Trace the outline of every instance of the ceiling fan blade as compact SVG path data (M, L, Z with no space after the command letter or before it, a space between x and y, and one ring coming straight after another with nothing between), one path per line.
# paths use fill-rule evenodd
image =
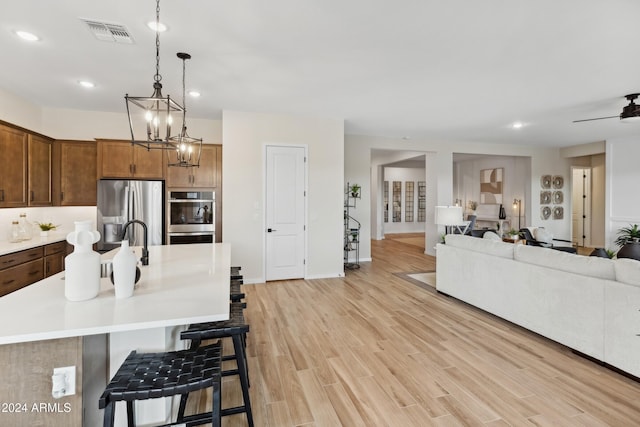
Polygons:
M618 118L621 116L617 115L616 116L612 116L595 118L590 119L574 120L573 123L583 122L590 121L606 119L614 118Z

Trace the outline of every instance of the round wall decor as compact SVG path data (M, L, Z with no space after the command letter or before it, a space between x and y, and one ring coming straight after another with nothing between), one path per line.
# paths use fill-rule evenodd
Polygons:
M563 192L558 190L559 191L554 191L552 197L554 205L555 204L562 204L563 202Z
M550 204L552 199L552 195L551 191L541 191L540 194L540 204L546 205L544 204Z
M564 188L563 187L564 183L564 178L561 176L554 176L552 182L553 188L558 189Z

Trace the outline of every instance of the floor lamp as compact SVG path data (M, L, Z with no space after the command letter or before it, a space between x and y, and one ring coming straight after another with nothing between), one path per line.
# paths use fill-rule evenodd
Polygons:
M521 199L515 199L514 198L513 207L515 210L517 206L518 212L518 230L520 230L521 226Z

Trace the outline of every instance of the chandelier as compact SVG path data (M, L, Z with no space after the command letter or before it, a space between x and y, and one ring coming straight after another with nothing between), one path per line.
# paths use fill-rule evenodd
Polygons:
M185 85L186 65L186 60L191 58L190 54L181 52L176 54L183 62L183 69L182 92L183 101L182 120L182 126L179 134L170 138L170 142L172 143L175 150L175 158L170 154L168 166L189 167L199 167L202 145L202 139L190 137L187 132L186 119L186 114L187 110L186 105Z
M131 141L133 145L139 145L149 149L172 149L176 148L170 137L171 133L172 115L184 112L184 108L178 104L168 96L163 97L161 79L159 68L160 56L160 39L159 35L160 13L160 0L156 0L156 72L154 76L153 93L151 97L136 97L126 94L125 98L131 134Z

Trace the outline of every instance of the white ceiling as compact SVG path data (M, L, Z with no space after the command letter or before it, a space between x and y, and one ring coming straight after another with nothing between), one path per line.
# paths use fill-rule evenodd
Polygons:
M174 54L184 50L194 57L187 64L187 88L201 91L200 99L187 99L188 117L221 118L221 109L298 114L345 119L346 133L400 137L561 146L640 135L640 125L626 124L614 119L574 124L571 120L618 115L627 101L622 96L640 91L640 58L637 47L640 0L305 0L162 0L160 18L170 29L161 35L161 71L165 94L181 100L181 62ZM155 33L146 27L146 22L155 20L155 0L2 0L0 19L0 87L42 106L103 111L124 112L124 95L151 96L155 62ZM87 18L125 25L135 40L133 46L97 41L79 18ZM23 28L41 36L41 41L27 44L12 32ZM83 78L96 82L97 87L87 91L76 83ZM516 131L509 126L515 121L525 122L525 127Z

